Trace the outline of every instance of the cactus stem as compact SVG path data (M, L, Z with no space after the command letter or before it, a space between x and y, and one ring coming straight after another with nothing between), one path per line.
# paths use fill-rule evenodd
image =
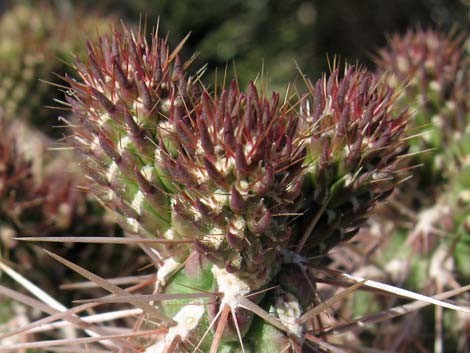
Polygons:
M282 293L284 294L276 298L276 302L275 309L278 317L288 329L290 333L296 337L301 338L304 330L301 324L299 324L299 319L302 313L302 309L300 303L295 297L295 296L289 293Z
M229 273L224 269L222 269L215 265L213 265L211 270L217 282L218 288L219 291L225 293L221 300L221 308L226 304L231 308L235 309L239 306L238 297L248 294L253 286L244 281L237 276L233 274ZM259 288L259 286L254 286L254 288Z
M330 200L326 200L322 205L320 209L317 212L307 228L303 234L301 239L298 244L296 248L296 252L299 253L301 252L305 244L309 238L311 233L315 227L321 216L324 212Z
M175 349L180 342L184 341L191 332L193 330L197 327L204 314L204 306L194 304L190 304L183 307L173 318L176 323L176 325L170 328L165 336L165 339L158 341L156 345L148 348L144 353L171 353L176 351Z
M182 264L176 261L173 257L170 257L164 260L163 259L163 264L159 269L157 273L157 289L159 285L164 286L165 286L166 282L166 281Z

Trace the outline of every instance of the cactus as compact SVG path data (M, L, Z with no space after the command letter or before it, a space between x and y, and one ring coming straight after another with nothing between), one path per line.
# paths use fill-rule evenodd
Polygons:
M371 257L369 271L362 269L368 276L430 295L448 288L455 288L460 283L469 283L468 258L470 250L469 166L470 146L470 117L469 88L470 62L464 52L462 36L446 34L431 30L417 30L394 35L389 39L388 46L379 51L378 74L385 74L386 81L400 93L396 103L401 106L408 106L414 111L404 133L410 145L411 158L407 158L408 171L414 177L400 185L385 204L374 213L369 221L371 228L363 230L359 242L351 245L360 255L367 244L376 243L375 252L366 255ZM437 316L435 329L426 315L430 312L425 311L414 315L417 329L431 333L438 338L444 329L444 339L434 349L464 350L459 338L465 335L468 318L458 316L454 313L445 313L442 324ZM390 349L400 352L428 345L425 338L416 343L413 333L387 327L383 336L379 327L371 331L383 345L398 338L400 343ZM391 303L369 296L367 300L380 308ZM364 302L365 298L360 296L356 300Z
M186 73L189 63L183 63L179 56L183 42L172 52L155 31L148 42L142 33L136 34L125 28L102 38L97 45L87 43L88 59L75 65L81 80L68 78L71 93L67 99L76 120L67 141L78 150L93 193L114 213L129 237L157 239L154 246L143 248L158 268L155 292L168 298L147 309L167 332L147 346L147 352L183 352L196 344L204 352L313 352L312 343L305 343L312 326L304 316L314 303L314 280L307 267L322 259L332 247L354 235L373 206L390 194L401 175L397 173L400 157L407 150L401 136L408 117L407 112L395 110L395 91L366 71L353 67L346 68L342 76L338 70L314 83L307 80L308 94L302 97L282 100L276 92L269 98L251 82L245 93L234 80L230 85L211 92L199 82L199 76L191 77Z
M1 166L0 170L1 180L0 196L1 204L0 208L2 222L1 226L5 229L7 221L12 226L20 227L22 223L34 221L35 213L30 210L40 203L42 198L38 190L40 186L38 182L34 177L33 168L31 164L20 151L14 133L14 129L6 129L4 119L0 115L0 127L2 131L2 137L0 141L0 156Z
M469 94L469 57L465 55L463 43L464 35L446 34L431 30L411 30L403 35L396 34L390 37L387 47L379 51L379 57L377 62L380 72L386 72L389 84L395 87L402 86L403 92L399 100L399 105L412 107L416 112L408 128L408 135L421 134L420 138L410 138L410 151L418 154L416 158L410 159L410 163L423 164L418 170L422 183L421 187L441 181L452 168L449 164L448 148L455 143L462 140L470 133Z
M63 152L56 156L48 149L55 145L45 136L32 128L19 118L9 122L0 115L0 260L15 262L20 272L29 272L29 279L41 284L42 288L59 296L57 279L65 280L66 272L60 268L40 249L19 241L15 238L31 236L71 235L84 236L102 233L114 234L114 226L106 219L102 209L79 188L83 181L81 175L72 167L64 171L64 165L72 165L74 161L71 155ZM104 266L95 260L94 247L56 245L48 248L64 256L70 256L98 267L111 275L117 275L112 266ZM107 258L110 262L116 254L111 245L101 250L100 259ZM130 248L125 252L120 252L121 259L129 256L134 251Z
M56 112L44 107L56 104L52 100L62 98L53 83L57 84L61 81L56 75L62 75L69 70L69 63L73 60L72 51L80 56L81 40L78 34L85 33L91 36L102 28L109 26L113 21L111 17L101 17L93 13L88 13L84 17L79 11L71 16L60 12L42 2L39 6L17 5L10 8L0 16L0 104L7 119L20 117L28 120L48 133L52 133L51 129L56 117Z
M470 103L468 99L469 94L470 62L464 51L463 36L442 33L430 30L407 31L403 36L395 35L390 38L387 48L380 50L379 70L387 70L388 81L393 85L398 86L404 81L406 86L398 100L399 104L413 106L415 111L406 131L409 137L411 153L422 151L410 159L409 163L419 164L414 173L414 178L400 187L400 192L392 198L395 204L403 204L417 216L408 227L411 239L428 239L433 233L436 238L440 228L451 237L459 236L463 242L467 242L464 228L465 202L465 191L468 186L464 181L468 172L470 125ZM438 239L433 239L427 251L432 251Z

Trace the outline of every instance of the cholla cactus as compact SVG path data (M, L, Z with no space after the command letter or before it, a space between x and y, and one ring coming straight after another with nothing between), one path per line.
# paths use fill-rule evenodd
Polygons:
M55 75L62 75L69 70L67 62L73 61L71 52L79 53L82 43L79 35L84 32L91 36L99 30L100 26L109 26L113 19L107 17L100 17L93 13L82 16L80 12L70 16L42 3L36 6L19 5L11 7L0 16L0 104L7 119L19 117L30 120L39 127L49 132L56 116L45 106L54 104L53 98L59 98L56 87L45 82L57 83L61 80Z
M429 295L466 283L470 279L466 259L470 250L469 185L470 128L469 79L470 70L468 56L465 56L462 38L430 30L419 30L391 36L387 48L380 50L379 73L385 73L386 81L400 92L397 104L404 106L409 106L414 112L405 130L413 156L408 159L408 165L412 165L413 178L402 184L383 207L371 217L370 228L362 232L358 246L350 245L359 255L361 265L365 257L370 257L372 266L360 269L362 275L393 283ZM453 313L446 313L442 320L442 313L437 313L435 332L429 320L420 313L410 320L416 320L415 328L445 338L435 345L435 350L463 350L457 348L457 340L465 334L465 318L459 321ZM386 350L386 342L394 342L396 337L400 337L400 344L393 346L392 350L402 352L422 346L422 342L416 343L413 333L400 330L407 325L402 323L395 331L388 326L384 336L380 337L381 328L371 330ZM383 298L371 298L370 293L368 298L361 296L356 299L384 308ZM363 253L368 246L375 248L375 252Z
M448 194L453 194L454 186L459 184L454 180L460 180L468 165L468 141L470 137L470 104L468 98L470 91L469 80L470 76L470 62L465 54L462 37L457 37L430 30L408 31L404 36L395 35L390 38L387 48L380 50L379 70L387 70L387 78L392 85L399 86L405 81L405 87L399 99L399 104L413 106L416 112L407 129L407 133L410 137L410 147L412 152L419 152L410 162L423 165L416 168L414 180L403 185L403 192L395 197L396 203L401 203L417 214L410 228L411 238L427 238L431 233L437 236L439 225L446 216L451 219L450 223L454 223L449 213L455 203L451 201ZM443 230L454 235L458 227ZM426 148L432 151L423 152ZM411 135L421 135L416 138Z
M181 352L193 345L210 352L309 352L311 345L305 343L304 333L312 329L307 318L302 316L313 304L314 291L308 269L310 256L324 256L331 247L355 234L370 209L390 193L396 182L397 158L406 150L400 136L408 115L394 111L394 92L365 71L351 67L340 77L337 71L313 84L309 82L310 93L299 102L282 101L275 92L269 100L252 83L244 93L235 82L218 92L211 93L198 83L198 77L189 77L185 72L187 65L179 57L180 44L173 52L155 32L149 44L142 33L136 35L125 28L101 39L99 45L88 44L88 59L75 65L82 81L70 79L71 93L68 99L77 120L68 141L81 153L91 188L99 199L114 212L130 237L157 239L154 249L143 247L158 268L156 292L168 296L148 313L158 316L168 332L147 348L147 352Z
M28 236L73 235L87 235L111 231L112 227L104 219L102 210L89 200L79 187L82 182L81 175L71 168L64 170L64 166L72 164L71 156L64 154L58 156L47 150L54 145L50 140L39 132L31 129L21 120L7 121L0 115L0 259L16 262L21 271L30 271L40 263L41 267L31 272L29 278L40 283L43 288L52 292L57 292L57 278L66 274L61 270L57 270L56 264L40 250L19 242L13 238ZM52 247L57 252L65 256L70 254L94 264L93 257L88 255L83 247L61 246Z
M442 179L443 175L452 169L447 151L453 143L461 140L470 133L469 93L470 61L463 48L463 36L447 35L437 31L429 30L408 31L405 35L394 34L389 40L388 46L380 51L377 62L380 72L387 72L389 84L396 87L400 86L404 88L398 103L404 106L410 106L416 111L408 129L408 135L418 134L422 136L410 140L410 151L419 153L418 157L410 161L417 164L421 163L425 166L418 171L423 182L429 182L433 183Z
M18 227L22 224L24 220L33 221L35 217L34 212L29 212L29 210L41 202L41 196L36 193L39 186L35 179L31 164L18 149L18 145L13 131L6 128L4 119L0 115L0 127L2 131L2 137L0 141L0 203L1 225L3 229L2 233L7 231L7 222Z

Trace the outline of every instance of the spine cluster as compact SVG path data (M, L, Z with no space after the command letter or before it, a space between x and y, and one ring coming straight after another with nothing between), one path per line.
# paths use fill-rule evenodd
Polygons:
M72 90L68 100L77 121L68 140L82 154L84 167L95 195L115 213L129 236L157 238L166 241L154 246L153 257L159 266L157 292L176 295L174 301L162 302L160 307L176 321L165 339L154 347L158 353L179 342L180 350L192 342L200 342L205 350L218 344L229 352L238 352L240 334L248 347L256 347L261 342L274 348L277 336L283 343L285 352L300 346L302 334L307 327L297 319L311 304L312 294L302 281L302 263L312 256L321 256L338 243L354 235L372 207L391 192L398 179L396 171L398 159L407 149L400 137L408 118L407 112L395 110L396 95L391 88L364 70L349 66L341 76L337 70L315 83L307 82L308 93L304 96L282 100L276 92L269 99L251 83L245 93L236 82L212 92L186 73L188 65L180 60L181 43L173 52L155 32L148 42L143 35L124 29L102 38L98 45L88 44L88 58L75 66L81 80L67 79ZM178 297L182 292L181 283L200 290L220 292L221 296L196 318L186 316L196 302ZM274 319L288 322L286 334L253 315L253 309L246 302L263 307ZM213 324L225 317L222 339ZM280 289L250 297L257 291L280 285ZM198 322L188 329L187 320ZM230 315L236 324L228 324Z

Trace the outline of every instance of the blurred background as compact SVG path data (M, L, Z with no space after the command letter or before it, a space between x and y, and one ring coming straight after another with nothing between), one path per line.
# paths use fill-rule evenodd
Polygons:
M378 47L383 45L387 33L403 31L411 26L436 27L447 30L454 26L463 27L469 23L469 0L397 0L393 1L371 0L317 0L313 1L297 0L228 0L224 1L208 0L196 0L180 1L162 0L114 1L109 0L100 2L106 11L118 11L123 18L137 20L140 14L146 14L151 22L160 15L162 31L170 31L172 40L176 41L191 31L190 43L186 48L188 52L199 51L201 62L209 64L210 70L223 68L227 62L235 61L239 78L245 83L259 72L263 63L273 85L278 86L290 81L296 76L295 59L304 72L315 78L322 72L328 69L326 55L332 56L337 55L344 60L370 65L372 52Z
M170 42L175 44L191 31L191 35L185 48L188 59L195 51L199 53L198 66L208 62L209 71L206 80L210 81L216 68L223 71L228 62L230 69L234 60L238 77L243 84L257 75L264 65L264 71L268 73L273 89L293 80L297 74L296 61L304 72L315 79L322 72L328 70L327 57L339 56L343 60L370 66L373 51L384 44L386 33L401 32L410 27L421 26L449 30L454 27L468 29L470 0L397 0L393 1L371 0L315 0L311 1L299 0L187 0L183 1L163 0L104 0L100 1L84 0L54 0L44 1L0 0L0 10L3 15L13 6L21 3L37 6L47 2L58 10L57 16L69 17L79 7L85 21L88 13L98 13L136 24L141 17L146 17L149 24L154 26L159 16L162 33L170 32Z

